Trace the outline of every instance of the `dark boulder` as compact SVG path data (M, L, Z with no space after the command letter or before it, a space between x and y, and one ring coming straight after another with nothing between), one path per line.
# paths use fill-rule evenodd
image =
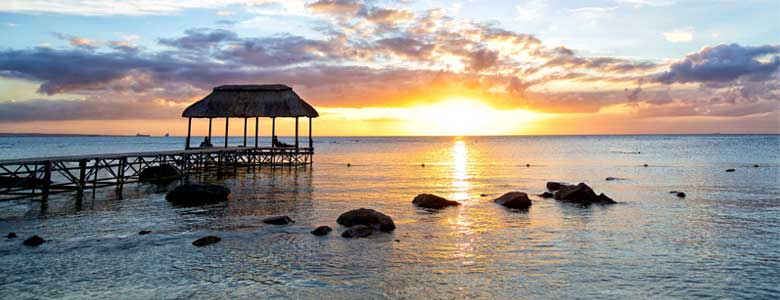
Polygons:
M680 198L685 198L686 196L687 195L683 192L678 192L677 191L676 196Z
M273 216L275 217L270 217L262 220L262 222L266 224L277 225L285 225L290 224L295 222L289 217L287 216Z
M392 231L396 228L392 218L378 211L371 209L359 208L361 209L355 209L344 213L338 217L337 222L339 224L346 227L351 227L355 225L365 225L384 232Z
M735 169L726 169L725 172L735 172Z
M529 199L527 194L522 192L508 192L497 198L493 200L494 202L504 206L508 208L517 209L528 209L532 204L531 200Z
M33 247L38 246L44 243L46 241L45 240L37 235L35 235L27 239L23 242L24 245Z
M457 201L453 201L431 194L419 194L413 199L412 203L419 207L435 209L442 209L451 206L457 206L461 204Z
M333 229L328 226L320 226L309 232L312 234L316 236L323 236L329 234L332 230Z
M195 206L223 202L228 200L231 191L226 187L210 184L184 184L178 186L166 195L166 200L177 206Z
M597 195L588 185L581 183L575 186L566 186L562 188L554 194L554 199L566 202L570 202L584 204L612 204L616 202L602 193L603 194Z
M199 247L201 247L217 243L221 241L221 238L214 236L207 236L200 238L192 242L192 245Z
M164 183L173 181L180 178L181 174L177 168L169 164L163 164L161 165L148 167L142 170L139 174L139 182L160 183Z
M11 232L7 234L7 238L9 239L16 238L17 236L17 234L13 232Z
M374 230L370 227L363 225L356 225L347 229L346 231L342 232L341 236L345 238L357 238L366 237L372 234Z
M152 231L147 230L143 230L138 233L140 235L146 235L151 233Z
M549 191L556 191L560 189L565 186L568 186L568 184L559 182L547 182L546 186Z
M548 192L543 192L543 193L536 195L542 198L552 198L554 195L552 193Z

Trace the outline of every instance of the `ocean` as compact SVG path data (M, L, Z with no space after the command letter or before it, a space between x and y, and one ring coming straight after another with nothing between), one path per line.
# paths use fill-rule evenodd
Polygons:
M780 299L780 135L644 135L632 136L405 137L315 137L314 164L309 168L263 168L222 179L207 179L228 186L233 194L227 203L191 208L173 207L164 199L166 188L135 184L126 186L121 197L108 187L76 206L72 195L54 195L44 213L36 200L0 202L0 233L17 232L17 239L0 238L0 299L537 299L632 299L657 298ZM183 149L182 137L56 137L0 137L0 159L95 153L128 152ZM376 209L394 218L397 230L360 239L342 239L335 219L344 211L362 207ZM537 197L548 181L582 182L620 202L614 205L580 206ZM459 206L434 212L414 207L410 202L419 193L433 193L463 203ZM527 212L510 211L490 201L508 191L528 192L534 203ZM286 226L265 225L262 218L286 214L297 222ZM222 237L222 242L198 249L190 242L207 234ZM22 240L36 233L49 241L36 248L22 246ZM329 225L336 230L326 237L315 237L308 232L319 225ZM684 199L668 193L673 190L687 193ZM140 230L151 230L152 234L138 235ZM607 181L606 176L624 179Z

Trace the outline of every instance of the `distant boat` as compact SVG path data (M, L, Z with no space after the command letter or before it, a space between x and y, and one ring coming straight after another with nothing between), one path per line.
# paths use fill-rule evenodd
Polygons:
M168 137L170 136L169 133L167 133L163 136Z
M138 133L137 132L136 137L150 137L150 135L148 134L144 134Z

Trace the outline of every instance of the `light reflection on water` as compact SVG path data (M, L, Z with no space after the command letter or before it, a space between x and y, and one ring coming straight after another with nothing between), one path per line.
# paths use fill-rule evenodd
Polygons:
M536 298L777 298L780 263L780 161L777 154L778 136L643 136L635 137L319 138L313 170L279 168L250 171L236 178L216 180L229 186L234 193L230 203L197 208L173 208L153 186L127 186L122 200L110 190L99 190L98 199L74 208L72 199L53 199L45 215L40 215L36 203L0 204L0 233L14 231L25 237L36 233L52 241L36 249L23 247L20 240L0 240L0 298L19 299L33 298L244 299L269 298L355 299L402 298L446 299L461 298L501 299ZM547 180L584 181L622 203L611 206L579 207L533 197L534 204L527 213L508 211L490 201L507 191L541 192ZM359 240L343 240L335 220L343 211L359 207L375 208L392 216L398 228L393 234L381 234ZM135 138L88 138L83 140L51 139L63 152L76 151L85 144L120 145L116 150L179 148L180 140L140 139L149 143L138 145ZM464 205L435 212L414 208L410 202L416 193L433 193L461 201ZM298 222L289 226L271 226L260 223L265 216L287 214ZM14 142L18 151L41 152L40 141L0 139L0 144ZM189 242L208 233L224 238L219 244L194 249ZM307 233L317 225L331 225L337 231L322 239ZM683 190L689 195L684 201L670 195L669 190ZM606 176L629 178L623 181L603 181ZM137 236L141 229L153 230L153 235ZM733 175L722 171L731 166L739 169Z

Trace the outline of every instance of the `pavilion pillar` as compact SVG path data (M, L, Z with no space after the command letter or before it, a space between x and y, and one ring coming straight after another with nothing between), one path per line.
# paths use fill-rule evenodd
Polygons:
M274 147L275 146L273 142L276 136L275 133L275 118L277 117L272 117L272 133L271 137L272 143L272 147Z
M245 116L244 121L244 129L243 142L243 146L246 147L247 143L247 119Z
M309 129L308 135L309 139L309 146L310 150L313 146L312 133L312 117L308 117Z
M188 118L188 126L187 137L185 143L185 150L188 150L190 147L191 129L192 117Z
M209 122L208 133L208 138L209 142L211 142L212 134L212 118L208 118Z
M229 134L228 136L229 121L229 117L226 117L225 137L224 143L224 147L227 148L228 146L228 140Z
M255 148L259 147L258 146L259 130L259 117L256 117L255 124Z
M297 149L299 146L299 117L295 117L295 148Z

